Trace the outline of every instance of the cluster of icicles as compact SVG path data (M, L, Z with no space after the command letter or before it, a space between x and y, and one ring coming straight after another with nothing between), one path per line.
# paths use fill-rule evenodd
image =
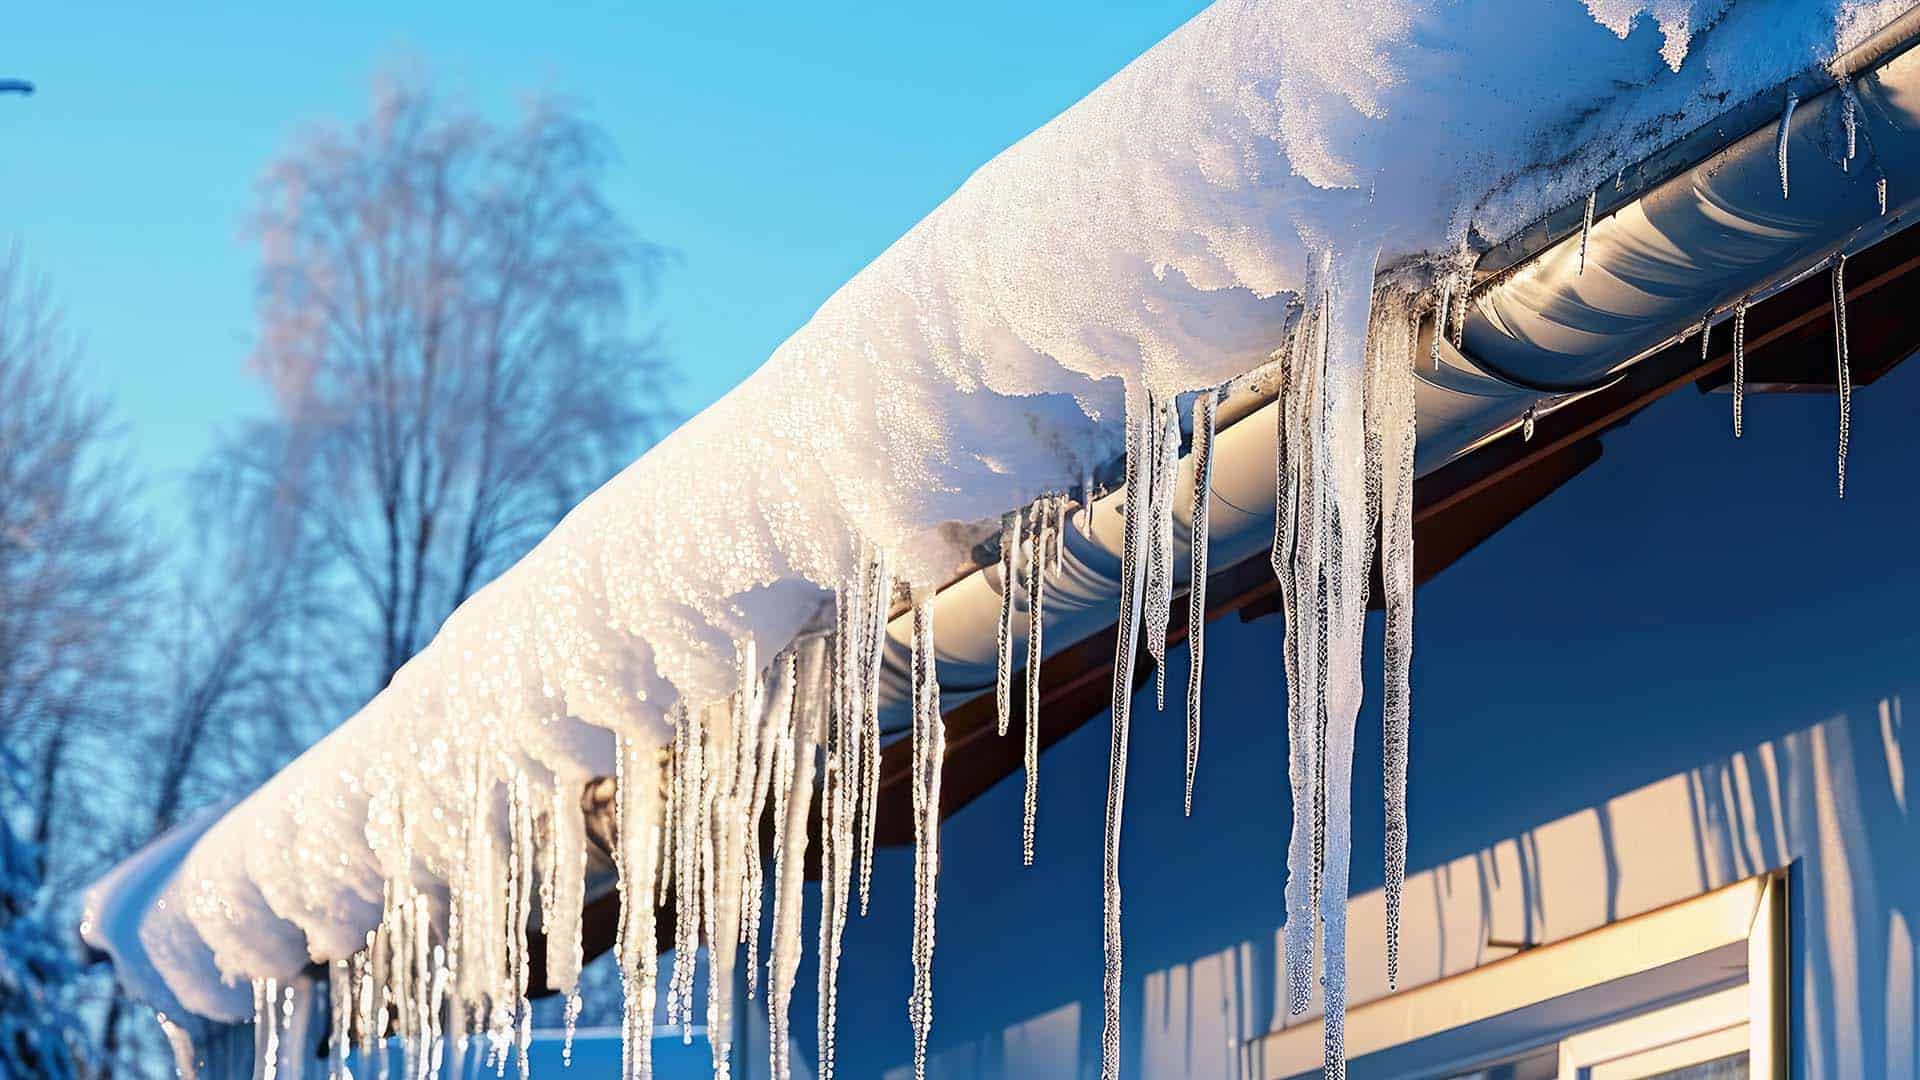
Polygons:
M789 1000L800 962L802 886L816 792L819 803L818 1076L834 1077L841 941L856 896L863 915L870 903L881 758L880 664L899 588L884 550L864 548L856 578L836 589L831 626L798 640L763 667L750 641L737 646L738 687L722 702L673 709L670 745L617 740L612 849L619 905L614 945L623 997L622 1077L650 1077L663 912L671 922L664 1014L690 1041L700 1010L716 1077L730 1075L739 965L749 999L764 993L773 1077L791 1076ZM1385 702L1388 934L1396 935L1406 850L1405 788L1411 643L1414 305L1398 295L1373 297L1360 349L1340 337L1331 273L1323 272L1273 365L1280 382L1279 508L1271 556L1285 602L1290 780L1296 812L1288 852L1286 951L1289 1009L1308 1008L1318 929L1330 1076L1344 1075L1345 907L1351 837L1347 805L1360 690L1360 645L1372 560L1382 554L1387 624ZM578 1014L589 829L579 785L531 777L513 755L475 747L451 762L472 802L454 829L453 869L443 893L395 878L384 885L383 916L358 953L328 964L328 1076L344 1080L355 1052L364 1074L428 1079L453 1066L528 1076L534 979L566 996L567 1060ZM1112 704L1112 764L1105 836L1103 1076L1119 1075L1121 970L1119 846L1135 656L1144 635L1164 708L1166 651L1176 588L1175 511L1184 426L1175 395L1144 391L1129 401L1126 436L1126 516ZM931 1020L941 770L945 751L930 594L911 594L911 790L914 819L912 989L908 1004L915 1076L924 1077ZM1010 730L1018 607L1026 614L1024 858L1033 861L1045 579L1062 562L1069 498L1051 493L1002 523L998 730ZM1186 780L1189 813L1197 758L1208 560L1207 518L1218 391L1192 397ZM258 1075L270 1078L287 1047L293 1000L287 987L266 979L256 984ZM406 784L388 784L376 798L375 817L392 829L409 864L417 832ZM708 963L705 1003L695 1001L694 965L703 951ZM389 1035L403 1047L390 1061Z
M1837 496L1845 498L1851 419L1852 386L1845 277L1847 254L1844 250L1834 253L1826 264L1830 278L1838 417L1836 457ZM1746 379L1746 322L1752 296L1742 296L1725 315L1731 320L1730 386L1732 402L1732 432L1737 439L1744 435ZM1842 171L1849 171L1859 152L1859 99L1850 79L1843 75L1838 78L1844 151L1839 161ZM1790 200L1789 147L1794 115L1800 102L1799 94L1788 91L1775 131L1775 159L1782 201ZM1586 197L1578 251L1579 273L1584 273L1594 220L1598 188ZM1697 326L1702 366L1710 360L1713 325L1717 312L1708 311ZM1453 308L1451 283L1443 284L1437 302L1441 322ZM1876 179L1875 190L1879 215L1887 214L1887 179L1883 174ZM1523 436L1531 441L1536 412L1530 407L1523 420ZM1439 333L1435 333L1432 363L1440 366ZM1454 323L1453 343L1460 345L1459 322ZM1623 174L1614 180L1618 190Z

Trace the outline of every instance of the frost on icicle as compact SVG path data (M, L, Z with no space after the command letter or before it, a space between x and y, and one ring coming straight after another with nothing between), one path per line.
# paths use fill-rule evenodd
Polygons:
M1045 496L1036 508L1027 572L1028 625L1023 732L1023 756L1024 774L1022 840L1023 865L1033 865L1037 803L1038 733L1042 661L1043 656L1045 572L1053 561L1051 555L1057 523L1052 496Z
M662 768L655 754L624 734L616 740L616 769L614 851L620 909L616 931L615 952L622 990L621 1040L623 1080L643 1080L651 1075L651 1038L657 987L656 881L663 859L661 817L663 807Z
M1189 675L1186 706L1186 740L1184 814L1190 817L1200 738L1200 715L1209 549L1210 491L1218 391L1210 388L1197 395L1194 402L1192 457L1194 478L1190 516L1190 583L1188 610Z
M1119 862L1134 662L1138 647L1141 597L1145 585L1144 532L1149 523L1146 459L1154 450L1155 421L1161 411L1153 394L1128 393L1125 447L1125 509L1116 648L1111 695L1110 767L1103 840L1103 1018L1101 1042L1103 1080L1117 1080L1120 1069L1120 999L1123 971Z
M912 953L913 983L908 1013L914 1036L914 1073L916 1080L925 1079L928 1041L932 1022L932 972L939 863L940 790L945 748L945 727L941 709L934 644L934 624L932 596L915 597L913 614L912 687L912 787L915 837Z
M1151 530L1148 536L1147 563L1143 606L1145 622L1142 629L1155 670L1156 707L1165 710L1165 656L1173 590L1173 524L1174 486L1177 478L1180 432L1174 400L1171 396L1157 403L1158 413L1153 419L1152 445L1146 481L1148 491L1146 528Z
M1876 182L1876 194L1878 206L1878 212L1880 216L1885 216L1887 209L1887 189L1888 183L1886 177L1882 176Z
M1836 360L1836 375L1839 405L1837 452L1837 481L1839 498L1844 498L1846 491L1846 472L1851 410L1851 382L1844 273L1847 255L1843 252L1835 257L1831 274Z
M1776 139L1776 156L1778 173L1783 199L1789 198L1788 163L1788 150L1791 131L1791 120L1799 100L1797 94L1789 92L1779 121Z
M1593 222L1597 193L1597 189L1589 191L1586 199L1580 241L1577 274L1583 274L1586 265Z
M1731 359L1732 367L1733 424L1735 437L1741 437L1743 429L1745 378L1745 332L1748 301L1744 296L1735 306L1733 318ZM1703 337L1703 357L1706 351L1706 342Z
M1383 705L1382 710L1386 935L1388 989L1397 988L1402 895L1406 868L1408 823L1406 805L1410 719L1410 669L1412 650L1414 460L1417 412L1414 399L1413 354L1401 344L1408 336L1391 333L1391 313L1383 311L1375 315L1384 325L1375 326L1373 365L1376 388L1370 399L1369 435L1379 444L1379 526L1385 624Z
M1019 580L1018 559L1020 537L1022 533L1022 511L1016 510L1003 516L1001 525L999 563L1001 590L1000 606L996 632L996 678L997 732L1001 737L1007 734L1010 721L1011 699L1012 627L1014 608L1015 582Z
M770 1074L773 1080L790 1080L790 1000L802 952L801 917L805 855L808 841L808 820L814 792L815 752L822 723L823 685L825 678L825 641L816 637L802 644L787 662L788 680L793 684L791 724L782 735L774 803L776 836L774 879L774 898L767 995L769 1030Z

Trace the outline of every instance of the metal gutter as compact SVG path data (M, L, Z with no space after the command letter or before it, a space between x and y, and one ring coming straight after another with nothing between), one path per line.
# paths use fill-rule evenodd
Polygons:
M1626 172L1636 180L1594 223L1583 272L1579 263L1579 205L1559 212L1483 257L1459 350L1442 341L1440 366L1418 372L1419 476L1425 477L1516 428L1530 410L1539 417L1605 388L1636 362L1681 338L1743 298L1759 301L1817 270L1837 251L1857 251L1908 225L1920 204L1920 54L1908 51L1920 38L1920 6L1826 68L1808 72L1735 110ZM1277 409L1257 379L1222 407L1241 418L1218 433L1210 498L1212 565L1223 568L1264 557L1273 529ZM1125 492L1114 490L1073 513L1064 568L1046 579L1045 652L1049 658L1097 635L1115 620ZM992 690L1001 581L998 565L984 565L945 588L934 602L942 708L949 711ZM892 621L882 675L882 723L889 730L905 727L912 620L904 615ZM1788 141L1790 197L1781 197L1775 154L1778 108L1789 90L1799 94ZM1846 162L1838 73L1847 74L1857 98L1858 153ZM1183 458L1176 501L1175 542L1183 553L1190 535L1191 463ZM1024 655L1024 607L1016 605L1017 655ZM1884 176L1890 193L1887 212L1879 213L1876 186ZM1764 108L1775 122L1755 127ZM1575 216L1571 234L1562 226L1570 210Z

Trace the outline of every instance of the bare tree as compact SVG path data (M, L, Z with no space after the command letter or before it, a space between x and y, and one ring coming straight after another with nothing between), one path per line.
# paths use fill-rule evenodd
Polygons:
M64 772L72 762L77 739L128 720L146 562L129 505L133 487L115 451L106 408L77 389L73 376L79 352L43 282L31 281L16 250L0 254L0 737L32 770L25 834L44 851L55 838ZM73 830L59 849L100 856L89 830Z
M13 891L1 930L14 939L1 947L41 974L33 996L60 1015L101 995L103 980L72 968L73 940L65 932L75 891L139 836L136 792L146 776L140 754L114 753L144 726L143 663L151 551L140 541L140 523L130 511L137 483L119 455L106 406L77 387L78 343L65 328L45 282L31 279L16 248L0 255L0 734L7 782L0 788L0 827L11 846L6 872L33 888ZM88 1061L99 1055L79 1045L79 1027L62 1020L68 1045Z
M254 230L261 251L259 344L252 362L275 391L275 429L290 468L301 469L300 506L332 568L367 614L366 669L375 690L428 639L455 605L525 551L559 516L662 430L667 420L664 367L652 340L628 332L630 301L648 296L664 253L630 235L599 190L607 155L595 130L552 102L533 102L515 124L499 126L410 82L390 79L377 85L372 115L349 130L321 128L267 170Z

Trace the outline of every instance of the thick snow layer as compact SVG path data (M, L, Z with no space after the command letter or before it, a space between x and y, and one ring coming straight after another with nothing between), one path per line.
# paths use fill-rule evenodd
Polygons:
M1853 45L1906 5L1858 0L1222 0L1059 117L1002 154L833 296L758 372L587 499L523 562L464 605L386 692L206 832L161 896L168 925L140 935L174 997L209 1018L240 1019L251 1009L245 988L219 984L208 965L166 958L208 955L230 980L294 977L310 960L335 961L361 949L399 882L443 920L478 819L505 850L508 772L523 770L537 791L614 771L616 733L650 749L672 740L671 706L703 707L735 691L739 656L772 658L831 609L834 589L858 583L863 546L891 553L895 575L914 589L942 583L1005 512L1072 484L1122 451L1127 407L1222 383L1267 362L1312 280L1344 283L1326 332L1331 369L1358 380L1373 268L1448 262L1469 234L1496 241L1718 113ZM1337 464L1327 479L1337 498L1359 499L1358 465ZM1341 672L1342 707L1357 707L1357 669Z

